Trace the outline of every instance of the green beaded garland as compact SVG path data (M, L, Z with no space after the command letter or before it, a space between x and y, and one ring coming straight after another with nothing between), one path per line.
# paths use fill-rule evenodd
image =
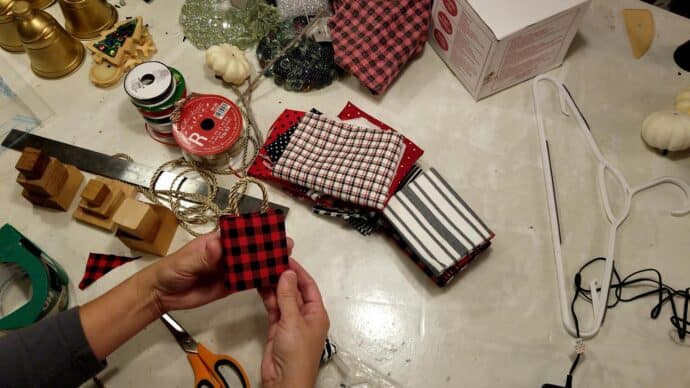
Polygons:
M198 48L205 49L213 45L228 43L243 49L253 46L267 33L275 28L281 19L276 7L267 4L265 0L248 0L246 7L242 9L233 7L228 0L187 0L182 8L179 21L188 40Z

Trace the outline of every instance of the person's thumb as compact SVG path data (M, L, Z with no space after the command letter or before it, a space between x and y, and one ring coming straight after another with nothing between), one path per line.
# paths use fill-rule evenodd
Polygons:
M192 274L213 273L219 271L219 264L221 260L223 250L218 237L213 235L205 235L193 241L176 254L182 258L181 263L183 269Z
M298 302L299 292L297 284L297 276L295 272L291 270L286 270L280 277L276 292L278 305L282 318L289 320L299 316L299 306Z

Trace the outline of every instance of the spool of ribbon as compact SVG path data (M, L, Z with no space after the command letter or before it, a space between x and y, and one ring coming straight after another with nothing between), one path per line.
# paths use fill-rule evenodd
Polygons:
M242 112L236 104L223 96L215 95L193 94L186 98L177 101L171 117L172 125L172 135L181 149L185 158L191 162L195 162L205 167L220 169L227 167L230 163L231 158L239 153L247 144L246 136L243 136L244 128Z
M5 224L0 230L0 306L4 305L3 300L9 286L22 278L27 277L31 283L30 299L25 303L8 314L0 316L0 331L16 329L28 326L45 317L66 309L69 303L69 295L67 285L69 280L67 275L60 265L47 255L32 242L9 224Z
M145 121L145 128L148 134L156 141L169 145L177 145L172 133L172 114L176 103L187 96L187 89L184 77L179 71L160 62L151 61L142 63L131 70L126 77L124 83L124 88L132 103L137 109Z

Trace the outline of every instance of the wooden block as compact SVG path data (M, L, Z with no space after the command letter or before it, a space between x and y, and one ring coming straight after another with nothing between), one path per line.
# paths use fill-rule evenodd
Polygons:
M74 211L73 216L76 220L111 232L116 229L116 225L113 220L113 216L123 202L125 198L133 198L136 194L136 190L133 186L114 180L102 177L96 177L89 182L97 181L106 185L111 192L112 196L106 199L107 204L98 208L94 208L89 206L86 200L82 200L79 207Z
M121 205L113 216L113 219L119 230L139 239L149 241L153 239L157 232L161 221L151 204L144 203L128 197Z
M132 235L118 225L118 229L116 236L129 248L161 256L166 255L177 228L177 220L174 214L168 209L162 206L148 204L144 204L152 210L160 221L158 227L155 231L154 235L149 239L142 239ZM125 212L129 211L122 205L118 211L117 216L121 211ZM131 203L128 207L132 208Z
M57 196L62 189L68 177L68 173L66 167L58 160L56 158L50 157L48 163L40 177L36 179L29 179L21 173L17 178L17 182L25 188L30 194L40 196Z
M91 206L84 200L81 201L79 207L85 212L97 216L104 218L111 218L124 200L124 195L122 191L118 189L113 190L115 191L110 191L109 195L100 205L96 206L97 205Z
M101 206L106 199L110 196L111 192L109 188L104 182L93 179L91 179L83 190L81 194L81 198L90 206Z
M58 210L64 211L68 210L70 205L76 194L84 178L83 174L75 167L71 165L64 165L67 173L67 177L59 193L54 196L43 196L32 193L27 189L23 190L22 194L24 197L35 205L51 208Z
M135 187L117 180L112 179L98 176L94 179L103 182L112 190L114 190L114 188L118 188L123 191L125 197L129 198L135 196L137 192Z
M29 147L26 147L23 151L15 167L22 175L28 179L37 179L41 177L50 160L47 154L41 150Z

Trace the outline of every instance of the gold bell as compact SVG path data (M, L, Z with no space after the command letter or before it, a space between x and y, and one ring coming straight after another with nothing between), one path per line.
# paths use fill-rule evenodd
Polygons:
M15 15L12 9L15 0L0 0L0 47L11 52L23 52L24 50L20 37L19 37L15 23Z
M118 19L118 14L116 8L105 1L107 0L59 0L59 4L65 19L65 26L67 31L74 36L80 39L90 39L98 37L101 31L111 28Z
M39 9L44 9L48 7L53 4L56 0L26 0L30 5L32 8Z
M85 49L81 42L67 33L51 15L42 10L32 9L26 1L17 1L12 8L16 18L17 32L30 59L32 69L38 76L46 78L58 78L68 74L77 69L84 60Z

